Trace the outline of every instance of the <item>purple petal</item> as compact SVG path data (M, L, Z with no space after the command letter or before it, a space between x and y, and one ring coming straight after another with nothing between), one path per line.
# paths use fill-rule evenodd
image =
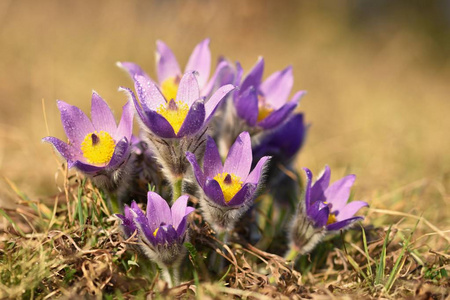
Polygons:
M253 86L256 89L258 89L261 83L263 73L264 69L264 60L261 56L257 62L243 81L243 82L240 87L241 92L242 92L246 91L249 87Z
M257 123L257 125L265 129L270 129L275 127L279 125L286 120L291 112L297 107L300 98L302 94L303 96L302 92L298 92L293 98L294 99L290 101L277 110L271 113L268 117L264 118L261 122Z
M119 125L116 130L114 138L116 141L125 137L129 140L130 142L132 137L133 121L134 114L133 111L133 104L129 101L123 106L121 119Z
M333 231L343 229L350 226L354 223L356 222L365 219L362 217L356 217L348 219L333 223L327 226L326 229L329 231Z
M57 101L57 105L61 113L61 120L66 134L68 138L75 148L80 148L81 143L87 135L94 132L95 130L91 122L87 116L78 108L74 106L68 104L62 101Z
M293 83L292 67L290 66L283 70L274 73L270 76L261 84L260 89L262 91L267 102L276 109L278 109L285 104L288 97L292 89Z
M192 166L194 173L194 174L199 185L203 188L205 183L205 175L201 169L196 159L196 157L193 153L187 152L186 153L186 158L190 163Z
M253 170L246 179L245 182L253 183L254 184L258 184L260 180L262 174L267 164L265 164L269 161L271 157L269 156L264 156L259 160L257 164Z
M158 194L154 192L149 191L147 195L148 195L147 210L147 218L149 222L151 230L153 230L161 226L162 223L165 223L167 225L173 225L172 218L172 214L169 206L167 202Z
M256 185L251 183L247 183L242 186L242 187L227 204L229 206L240 206L246 202L248 201L252 201L253 199L254 193L256 189Z
M111 134L115 133L117 128L116 122L113 114L110 108L106 102L95 92L93 92L92 96L91 109L91 113L92 123L94 127L97 131L105 131Z
M205 107L206 114L205 117L205 124L207 124L221 101L227 94L235 88L233 85L226 85L221 87L211 96L211 98L206 102Z
M211 65L211 55L209 45L210 40L207 38L198 44L193 51L189 59L184 72L191 71L197 71L199 74L198 79L198 83L200 87L204 87L209 77Z
M185 73L181 79L177 93L176 100L181 101L187 103L189 107L196 101L200 98L200 94L199 85L197 81L196 74L196 72L187 72L189 73Z
M251 168L252 160L252 156L251 143L250 136L248 132L242 132L238 137L235 142L230 149L224 165L223 171L229 173L236 175L242 179L247 178Z
M134 63L130 62L117 62L116 65L120 68L126 71L130 76L133 80L135 77L136 76L142 76L146 78L147 80L152 81L150 77L144 72L140 66Z
M115 147L114 152L109 162L107 167L110 168L120 167L121 164L127 160L130 152L130 144L126 137L125 137L117 143Z
M173 53L169 47L163 42L158 40L157 42L157 54L156 52L157 70L158 80L160 84L165 80L171 77L175 77L180 75L181 71L177 61Z
M332 211L341 211L345 206L349 198L350 194L351 187L352 187L357 176L353 175L349 175L335 182L330 186L326 190L324 194L327 202L332 204Z
M186 230L187 226L187 219L190 213L196 210L192 207L188 207L186 208L190 210L188 210L186 211L186 215L181 221L176 231L178 236L181 237L183 236Z
M146 126L156 135L163 138L172 138L176 137L174 130L171 124L162 116L154 111L149 111L146 115L146 120L143 120Z
M315 226L320 228L326 225L328 220L329 214L329 207L327 206L318 211L316 215L314 216Z
M209 178L207 179L206 180L205 185L203 190L207 197L219 205L224 206L228 205L225 202L222 190L219 184L216 180Z
M143 212L138 206L134 200L131 205L131 211L133 214L133 221L135 225L138 229L140 234L141 235L153 244L155 244L156 241L154 235L153 237L153 233L156 228L152 229L147 218Z
M128 88L121 87L120 86L119 91L122 91L126 93L128 97L130 102L132 101L134 105L134 107L142 123L148 128L150 128L152 126L149 121L149 120L146 115L145 112L149 112L148 108L144 111L143 109L137 100L133 92Z
M313 201L317 201L322 200L320 201L325 201L324 191L328 188L330 181L331 171L329 167L325 165L325 168L322 173L316 181L311 188L311 199L313 199Z
M79 159L82 159L82 154L80 150L73 147L73 146L69 145L57 138L53 137L46 137L42 139L43 142L47 142L53 145L54 148L58 151L60 155L64 157L67 161L72 162Z
M188 113L176 137L181 137L190 135L194 134L202 128L204 123L205 117L205 108L202 98L193 104L190 108Z
M74 162L69 166L70 168L74 167L86 174L90 175L94 175L103 170L107 167L105 166L95 166L78 160Z
M125 205L124 209L125 215L126 216L124 216L120 214L116 214L114 215L121 219L124 232L126 236L126 238L129 238L134 232L137 229L133 221L133 216L128 205Z
M165 105L166 101L164 97L161 93L157 86L152 82L141 76L137 76L133 79L135 79L135 89L137 92L138 97L144 110L145 111L152 110L156 110L161 105Z
M171 244L175 243L177 240L178 236L177 232L173 226L171 225L169 225L165 227L166 231L165 232L165 238L164 238L166 243ZM161 229L159 230L164 231L164 229Z
M189 195L182 195L175 201L171 208L172 224L174 228L178 228L179 225L181 221L185 216L185 213L189 197Z
M158 230L155 237L156 244L164 244L166 242L167 238L167 232L163 229L162 225Z
M339 221L351 218L352 217L362 208L368 206L368 203L363 201L353 201L349 203L346 206L340 210L336 216L337 220Z
M303 169L305 172L307 177L307 181L305 187L304 197L305 201L305 205L307 214L310 209L311 205L311 192L312 176L313 176L311 171L307 168L303 168Z
M235 104L237 113L239 117L245 120L249 126L254 126L257 121L259 111L258 106L258 98L256 90L251 86L249 89L239 96Z
M209 136L208 135L207 139L205 152L203 160L203 167L205 176L213 178L215 176L223 172L223 167L221 158L217 147L214 140Z
M226 81L222 81L222 79L221 79L227 71L231 69L227 61L221 61L216 68L216 69L213 75L206 85L202 87L199 83L201 90L200 95L204 97L209 96L209 95L216 85L221 86L231 83L231 82Z

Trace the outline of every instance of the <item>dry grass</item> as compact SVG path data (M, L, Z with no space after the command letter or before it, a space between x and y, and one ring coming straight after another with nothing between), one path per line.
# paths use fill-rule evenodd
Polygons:
M250 297L314 297L326 299L344 295L361 298L448 297L450 221L450 158L449 119L450 27L444 4L436 2L423 8L420 3L369 5L363 1L341 5L324 2L229 1L225 3L200 1L168 2L98 1L94 3L45 1L5 1L0 2L0 170L5 179L0 182L0 206L13 223L3 216L0 252L1 292L11 297L36 298L68 297L78 294L122 297L151 294L157 297L184 294L205 298ZM64 137L54 99L61 99L88 110L91 90L95 88L118 112L126 97L116 92L119 85L131 86L131 81L113 64L119 60L135 61L154 76L154 41L159 38L167 42L184 63L194 45L205 36L211 37L213 56L224 54L234 60L240 60L247 70L261 54L267 59L267 74L290 64L294 66L295 88L309 91L300 107L312 125L307 142L299 157L298 166L307 166L317 173L326 163L331 166L334 180L347 173L358 174L354 197L371 203L364 225L367 236L367 255L359 228L325 242L310 256L299 261L295 271L278 256L268 253L281 233L267 228L267 236L259 250L236 239L229 249L219 246L197 219L194 233L204 236L205 241L194 245L200 257L209 256L218 249L231 262L228 275L205 272L190 254L198 274L185 274L186 283L170 291L158 277L158 270L126 249L127 242L121 239L98 192L87 182L81 192L83 213L77 215L79 178L75 177L67 184L65 172L55 172L58 167L48 145L40 145L40 139L48 134L42 112L42 102L44 98L50 134ZM386 287L393 269L396 279L387 292ZM391 233L383 255L383 245L390 225ZM376 272L383 256L383 274ZM277 223L275 214L269 217Z

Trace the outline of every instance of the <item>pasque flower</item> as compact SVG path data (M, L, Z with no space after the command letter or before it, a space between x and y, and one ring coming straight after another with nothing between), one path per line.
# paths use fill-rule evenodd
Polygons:
M156 193L152 192L148 192L148 198L146 215L133 200L131 207L125 206L125 215L115 215L122 220L122 227L126 237L130 237L136 230L139 242L139 246L143 253L160 266L163 270L167 280L171 283L175 285L178 280L177 269L185 254L183 243L188 241L188 229L187 217L196 209L187 206L189 195L184 195L179 197L170 208L166 201Z
M327 165L324 171L314 184L312 184L312 173L309 169L304 168L307 178L304 199L300 202L297 213L291 228L291 241L300 253L306 253L312 250L321 240L327 233L347 228L356 222L365 219L361 216L355 216L355 213L363 207L368 206L368 203L361 201L353 201L347 204L350 194L350 190L355 180L355 175L349 175L337 181L330 185L330 177L331 173L330 169Z
M131 90L126 89L133 101L142 126L148 133L145 137L156 157L162 165L167 178L172 182L176 181L185 175L189 165L185 158L185 152L190 151L202 155L204 150L204 142L207 125L219 103L235 86L229 85L223 86L216 91L207 102L205 98L201 98L195 72L188 72L181 79L177 95L175 99L166 100L156 85L143 76L135 75L135 87L140 101L137 100Z
M252 156L250 136L248 132L242 132L233 144L223 165L216 145L213 139L208 136L203 163L203 171L199 166L197 158L193 153L187 152L186 156L193 168L196 179L203 192L200 203L206 220L218 231L222 232L226 230L231 230L238 219L248 208L255 196L258 188L261 184L261 178L264 168L270 157L266 156L262 157L251 173Z
M156 44L157 46L156 59L157 67L158 87L167 101L175 99L180 83L182 77L182 73L177 60L171 49L163 42L158 40ZM195 47L186 65L184 73L191 71L198 71L198 82L200 90L202 96L207 96L211 93L222 70L229 64L225 61L220 61L211 79L209 79L211 64L211 55L209 47L210 39L205 39ZM119 62L117 65L127 71L134 80L136 75L145 77L147 80L152 81L148 75L137 64L129 62Z
M292 67L290 66L269 76L266 80L262 81L264 66L264 59L261 57L239 86L239 90L234 96L234 104L238 117L246 121L247 125L251 127L258 127L264 129L271 129L276 127L285 121L298 104L300 99L306 92L300 91L294 94L291 100L287 101L293 85L293 80ZM237 75L242 72L239 64L237 64Z
M46 137L41 140L51 143L60 154L67 160L69 168L75 167L86 174L92 176L96 183L110 189L117 187L118 181L128 159L130 154L131 138L132 134L133 116L132 104L128 102L123 108L123 113L119 125L117 126L114 116L106 102L94 91L92 95L91 113L92 121L77 107L68 104L62 101L57 102L58 109L60 110L62 123L69 142L66 143L55 137Z

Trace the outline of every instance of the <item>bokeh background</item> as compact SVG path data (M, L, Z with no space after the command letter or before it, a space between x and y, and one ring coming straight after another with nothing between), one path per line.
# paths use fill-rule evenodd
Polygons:
M115 66L116 61L132 61L141 65L151 76L155 75L155 40L162 39L172 48L183 67L194 46L205 37L210 37L213 57L224 55L233 61L240 60L247 71L261 54L266 60L266 75L292 64L294 69L295 90L308 90L300 106L311 126L307 141L299 157L298 166L307 166L317 173L326 163L333 169L333 180L349 172L357 174L355 197L371 202L373 207L395 209L418 215L427 213L444 228L449 225L447 208L450 200L450 5L444 1L252 1L171 1L22 1L0 0L0 175L0 205L8 205L15 199L3 177L8 178L31 197L43 197L57 193L57 162L50 146L39 141L47 134L42 104L44 100L50 135L65 139L55 100L60 99L80 107L89 113L91 91L95 90L106 99L119 117L126 96L116 91L120 85L132 87L132 82L124 72ZM405 193L415 191L405 202Z

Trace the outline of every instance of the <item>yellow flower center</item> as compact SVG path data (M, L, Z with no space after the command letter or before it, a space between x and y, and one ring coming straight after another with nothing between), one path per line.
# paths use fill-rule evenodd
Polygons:
M157 227L153 233L153 235L155 238L159 229L159 226L158 229Z
M169 101L172 99L176 99L176 97L179 85L179 78L178 76L176 77L170 77L162 82L161 87L161 91L166 100Z
M257 120L258 122L263 120L264 119L274 111L274 108L269 105L265 100L265 97L258 95L258 116Z
M225 202L228 203L236 194L242 187L243 182L240 180L241 178L233 174L225 173L219 173L221 174L217 174L214 178L219 184L222 190L224 197Z
M176 135L178 133L189 111L189 106L184 102L180 100L176 101L172 99L166 103L159 106L156 111L166 119L171 125Z
M103 164L108 163L113 155L115 148L115 143L113 139L109 133L104 131L99 132L95 131L87 135L86 136L81 144L81 150L88 163L95 164Z
M330 213L328 218L326 226L327 225L329 225L334 223L338 220L336 220L336 215L332 213Z

